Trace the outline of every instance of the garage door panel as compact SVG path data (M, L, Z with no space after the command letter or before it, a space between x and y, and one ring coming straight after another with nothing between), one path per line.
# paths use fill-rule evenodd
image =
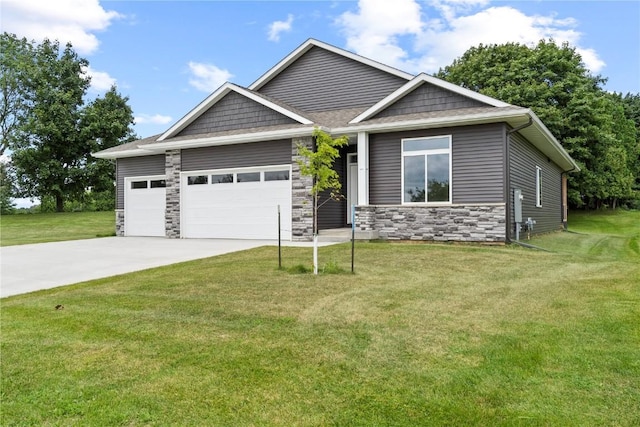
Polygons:
M186 184L187 180L183 178L182 197L182 233L184 237L219 238L274 239L278 238L278 205L280 205L282 230L282 238L291 239L291 184L289 180L276 181L242 182L190 185Z
M165 236L165 216L166 194L165 188L131 188L131 181L147 181L148 187L150 187L149 181L158 177L149 178L139 177L127 178L125 181L125 235L130 236Z

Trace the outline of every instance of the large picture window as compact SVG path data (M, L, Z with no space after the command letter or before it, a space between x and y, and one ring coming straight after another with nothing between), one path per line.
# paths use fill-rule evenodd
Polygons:
M451 203L451 136L430 137L406 139L402 140L402 171L403 203Z

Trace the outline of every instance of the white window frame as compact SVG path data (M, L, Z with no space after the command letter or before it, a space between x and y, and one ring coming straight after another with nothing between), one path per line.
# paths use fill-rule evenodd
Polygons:
M208 180L207 185L226 185L231 184L235 185L240 184L246 184L252 182L273 182L273 180L269 181L265 181L264 172L281 171L289 171L289 182L292 182L292 169L291 165L284 165L274 165L250 167L230 168L218 169L202 170L181 172L181 179L186 180L191 176L195 176L206 175ZM258 181L238 182L237 177L237 173L250 173L253 172L260 172L260 180ZM223 174L228 174L233 175L233 182L227 183L212 183L211 175L221 175Z
M542 168L538 166L536 166L536 207L542 207Z
M439 206L452 204L452 190L453 186L452 179L452 135L439 135L435 136L430 136L410 138L403 138L401 141L401 203L404 205L430 205ZM426 165L426 161L427 155L433 155L435 154L448 154L449 158L449 188L448 201L442 202L429 202L427 199L427 188L428 182L427 177L428 171ZM404 198L405 192L405 164L404 157L418 156L423 155L425 159L425 202L405 202ZM406 141L438 139L448 138L448 149L436 149L409 151L405 153L404 146Z

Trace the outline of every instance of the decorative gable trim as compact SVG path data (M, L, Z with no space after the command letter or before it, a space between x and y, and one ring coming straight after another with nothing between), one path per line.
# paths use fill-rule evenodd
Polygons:
M349 124L356 124L369 119L390 106L423 84L428 83L457 94L495 107L507 107L511 105L496 99L470 90L453 84L426 74L422 73L392 93L375 104L353 119Z
M232 83L227 82L214 92L158 138L158 142L177 135L182 130L219 101L230 92L233 91L241 95L294 120L302 124L307 125L313 124L312 121L300 115L270 101L250 91Z
M292 52L253 83L249 87L250 90L258 90L288 67L294 62L308 51L315 46L372 67L408 80L413 79L413 75L389 66L336 47L314 39L309 39Z

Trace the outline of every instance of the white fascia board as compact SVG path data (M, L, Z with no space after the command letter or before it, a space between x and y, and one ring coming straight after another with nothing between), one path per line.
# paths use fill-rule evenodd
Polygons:
M478 101L496 107L507 107L512 105L464 88L436 78L423 73L421 73L413 79L405 84L389 95L353 119L348 123L356 124L368 119L396 102L421 85L426 82L458 94Z
M147 150L139 148L135 149L109 152L101 153L99 152L95 153L91 153L91 156L96 158L103 159L113 159L129 157L136 157L148 155L151 153Z
M501 118L505 121L510 119L523 118L528 118L527 109L521 109L507 112L500 110L493 112L488 112L448 117L440 117L393 122L370 124L372 123L363 123L358 126L352 126L332 129L334 134L345 133L354 134L361 131L373 133L392 131L409 130L427 126L438 127L464 125L498 122Z
M219 88L168 130L158 138L158 141L162 141L173 136L183 129L189 124L206 111L231 91L233 91L292 119L297 121L302 124L312 124L312 121L289 110L250 92L241 87L227 81Z
M233 85L232 90L234 90L238 93L279 113L299 122L299 123L307 125L313 124L314 122L300 115L289 110L274 103L240 87Z
M408 80L413 79L413 75L389 66L328 44L315 39L309 39L301 45L249 86L250 90L259 90L265 84L294 62L305 53L314 46L316 46L337 54L370 66Z
M221 86L176 123L158 138L159 142L174 135L185 127L199 116L211 106L219 100L231 90L231 83L227 82Z
M217 136L206 138L188 139L177 141L172 141L147 145L145 149L148 154L162 152L174 149L185 149L221 145L228 145L264 141L305 136L310 136L316 127L303 127L305 128L289 129L232 135L222 136ZM329 130L319 127L318 128L327 131Z

